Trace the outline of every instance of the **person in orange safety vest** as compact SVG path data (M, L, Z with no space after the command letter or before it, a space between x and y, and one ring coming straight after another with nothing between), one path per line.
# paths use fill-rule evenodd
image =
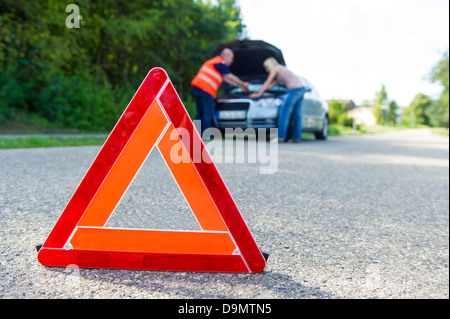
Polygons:
M231 72L228 67L234 62L234 54L232 50L228 48L225 48L220 55L209 60L204 63L191 83L192 87L192 94L195 99L197 108L195 120L201 120L201 127L198 132L203 136L203 134L211 125L213 119L215 107L215 100L217 93L217 91L222 83L224 81L233 86L240 87L243 91L248 92L249 83L243 81L233 74Z

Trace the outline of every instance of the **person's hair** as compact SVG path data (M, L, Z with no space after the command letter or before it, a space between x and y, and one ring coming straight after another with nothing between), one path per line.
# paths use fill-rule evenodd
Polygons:
M275 58L273 57L269 57L271 58L267 58L264 62L263 65L270 70L274 67L278 66L279 64Z

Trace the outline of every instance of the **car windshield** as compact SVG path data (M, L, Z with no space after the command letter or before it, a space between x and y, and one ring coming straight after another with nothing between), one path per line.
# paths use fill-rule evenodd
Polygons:
M285 87L281 86L277 86L268 91L270 92L277 93L286 93L287 91L287 89ZM263 85L264 84L250 84L249 89L250 92L255 92L261 89ZM241 88L234 88L229 91L233 94L244 93Z

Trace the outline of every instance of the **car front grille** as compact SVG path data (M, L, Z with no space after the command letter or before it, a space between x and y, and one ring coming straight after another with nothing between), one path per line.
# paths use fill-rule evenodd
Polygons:
M232 111L235 110L243 110L248 111L248 110L250 106L250 102L231 102L221 101L216 103L216 109L217 111L228 110Z

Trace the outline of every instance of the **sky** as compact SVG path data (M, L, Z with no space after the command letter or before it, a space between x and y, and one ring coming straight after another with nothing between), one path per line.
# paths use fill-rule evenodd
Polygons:
M449 0L237 0L241 10L241 15L247 28L247 36L253 40L263 40L274 45L282 50L288 68L298 75L304 76L314 85L324 99L352 99L359 105L365 100L372 101L384 83L390 100L395 100L400 106L407 107L419 92L437 98L442 90L439 85L430 83L428 79L432 69L449 49Z

